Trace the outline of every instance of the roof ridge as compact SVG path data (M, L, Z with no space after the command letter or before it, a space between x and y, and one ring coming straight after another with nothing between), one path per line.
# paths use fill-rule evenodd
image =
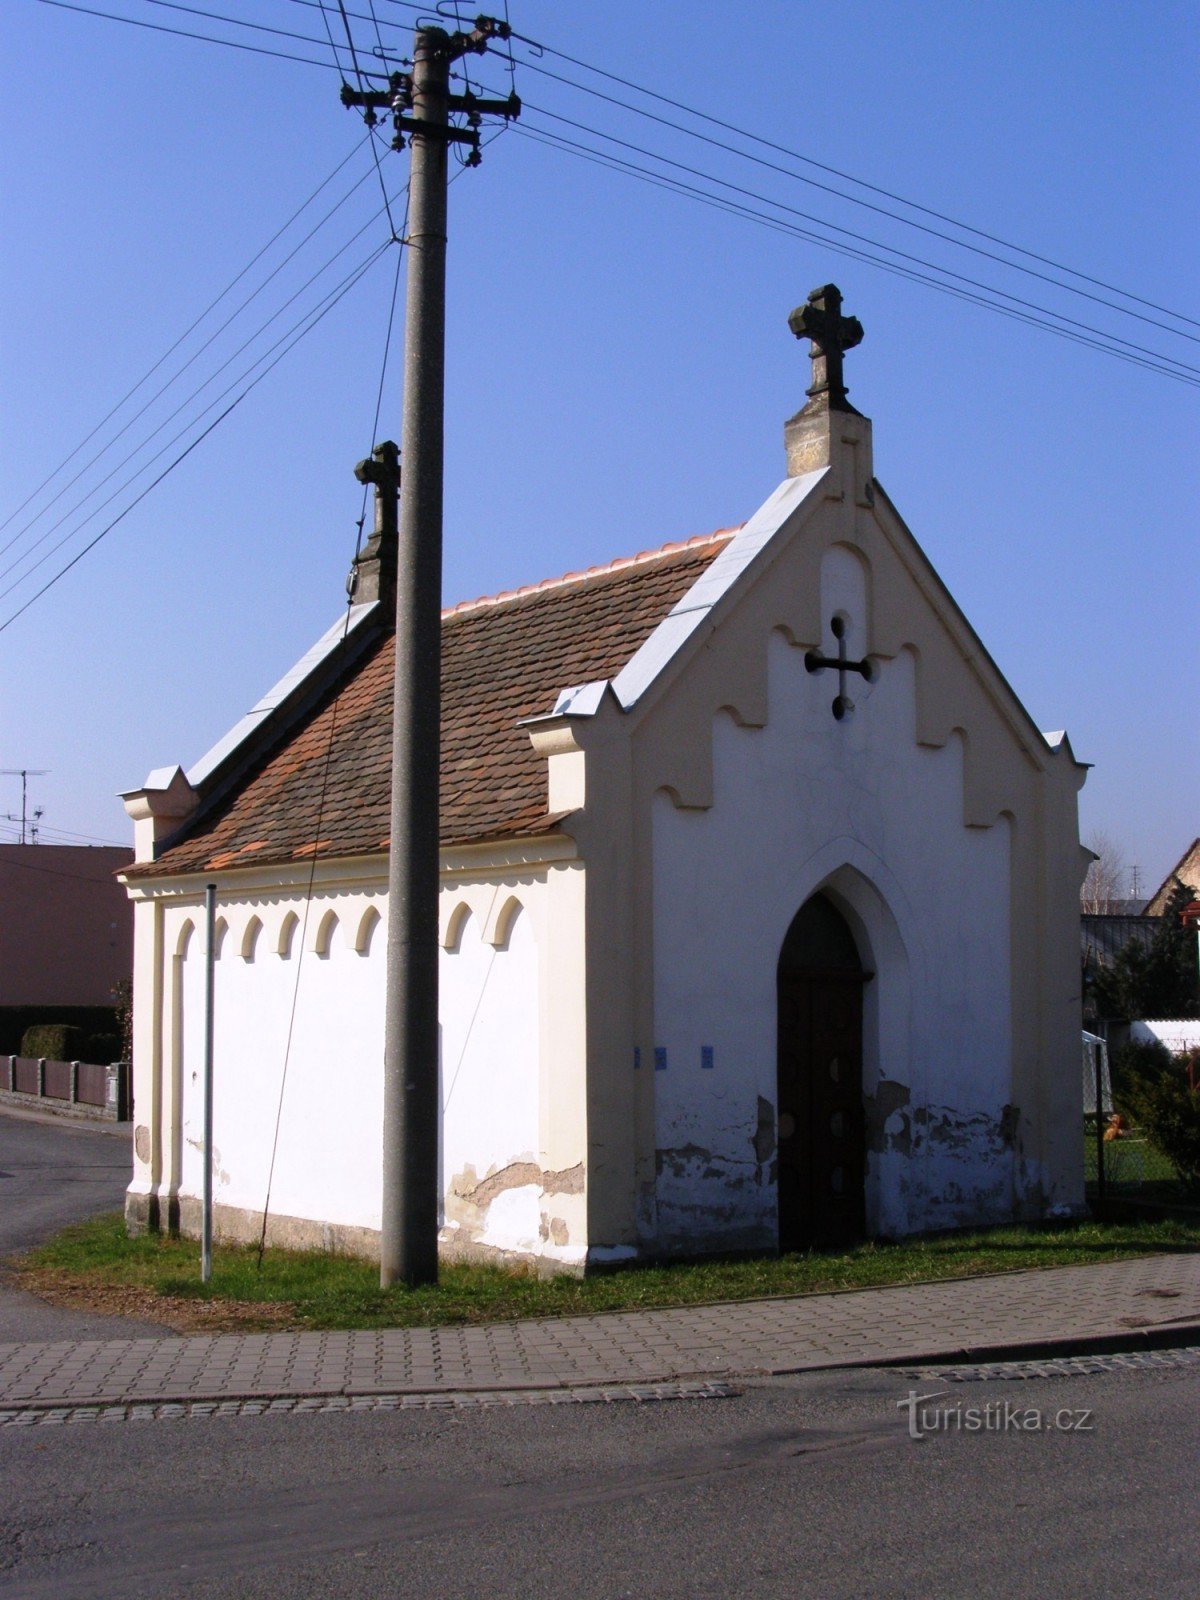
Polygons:
M634 555L615 558L610 562L548 578L515 588L465 601L443 608L441 615L444 620L527 596L587 580L728 539L744 525L738 524L686 539L668 542L659 547L641 551Z

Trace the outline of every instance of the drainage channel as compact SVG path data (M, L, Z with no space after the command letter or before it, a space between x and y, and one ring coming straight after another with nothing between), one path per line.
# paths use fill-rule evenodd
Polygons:
M1160 1370L1200 1365L1200 1346L1187 1346L1175 1349L1141 1350L1124 1353L1099 1354L1028 1361L990 1362L949 1366L928 1365L895 1369L905 1376L954 1382L1005 1381L1056 1379L1135 1370Z
M139 1402L0 1408L0 1428L57 1426L87 1422L141 1422L277 1415L483 1409L520 1406L639 1403L736 1397L743 1391L723 1382L684 1382L567 1389L436 1393L265 1397L253 1399Z

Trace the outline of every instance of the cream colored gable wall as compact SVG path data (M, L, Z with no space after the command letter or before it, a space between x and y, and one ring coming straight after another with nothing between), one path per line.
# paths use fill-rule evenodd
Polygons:
M768 639L769 714L762 728L739 727L727 713L713 727L713 805L680 809L660 790L653 805L656 1237L670 1248L716 1233L726 1249L770 1245L775 1233L776 963L791 919L818 888L834 898L850 921L871 980L864 992L864 1087L870 1142L867 1217L871 1233L891 1235L1004 1217L1013 1207L1013 1153L1002 1132L1011 1086L1009 827L1003 819L990 829L963 828L963 746L957 738L935 751L912 739L914 661L905 651L882 673L869 699L840 724L829 712L832 685L806 672L802 653L777 632Z
M743 814L741 835L717 818L730 774L747 774L757 740L785 764L761 775L780 790L814 758L800 721L791 746L772 723L772 694L791 716L802 692L827 705L830 676L803 673L803 651L820 646L831 655L830 585L859 573L852 650L865 649L879 664L878 684L865 695L856 679L849 690L860 706L848 724L820 723L827 798L838 814L811 820L805 840L792 842L828 876L850 866L887 910L877 918L911 966L962 927L957 905L948 931L918 902L905 920L906 886L882 871L905 856L905 837L927 829L926 855L946 843L945 895L962 900L983 889L957 985L914 993L914 1021L889 1020L888 1059L878 1059L879 1076L990 1123L982 1143L1004 1146L971 1195L955 1201L951 1174L915 1181L908 1167L875 1162L875 1219L880 1226L930 1226L937 1194L947 1221L973 1213L1038 1215L1079 1206L1077 889L1081 871L1075 799L1084 774L1065 744L1053 750L1033 726L871 475L869 422L844 416L827 475L790 501L783 488L768 503L795 507L729 590L623 712L609 695L591 717L560 718L537 735L554 764L584 757L584 811L569 825L588 861L590 1239L632 1249L682 1241L662 1238L658 1203L670 1150L711 1148L689 1136L688 1093L667 1088L672 1073L652 1070L659 1027L688 1008L684 990L669 993L661 952L697 927L688 896L702 897L714 935L736 943L745 927L738 898L754 901L757 868L776 886L785 821L747 785L732 807ZM773 1060L760 1031L772 971L754 993L760 1030L750 1056L734 1065L738 1103L724 1106L730 1140L760 1191L758 1210L711 1234L713 1244L765 1237L772 1209L769 1147L773 1145ZM743 987L723 984L718 961L689 980L732 1013L751 1004ZM937 804L927 816L917 796L890 808L875 762L915 790L935 780ZM973 1017L980 1023L982 1063L955 1096L952 1053L965 1049ZM937 1060L914 1058L932 1046L920 1016L956 1007ZM811 886L787 851L793 905L770 937L777 942ZM707 840L670 855L665 838ZM743 851L743 874L719 852ZM685 1055L716 1040L686 1037ZM886 1137L904 1142L899 1116Z

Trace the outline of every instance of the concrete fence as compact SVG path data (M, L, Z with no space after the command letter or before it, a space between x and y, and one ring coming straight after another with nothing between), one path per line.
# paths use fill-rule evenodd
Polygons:
M0 1058L0 1102L18 1104L33 1101L49 1102L43 1109L74 1115L123 1121L132 1115L132 1093L130 1063L124 1061L106 1065L75 1061L66 1061L10 1055Z

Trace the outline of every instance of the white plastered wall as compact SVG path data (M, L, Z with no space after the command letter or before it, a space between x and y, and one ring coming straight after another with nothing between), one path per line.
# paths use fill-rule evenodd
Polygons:
M369 1251L380 1226L383 1028L386 964L386 887L379 875L340 883L325 870L306 910L303 895L291 886L254 887L233 878L219 885L214 1048L214 1198L219 1236L256 1238L270 1185L270 1239ZM541 1005L542 994L569 989L571 950L581 942L582 873L572 864L505 866L481 862L446 873L442 888L441 1037L443 1245L551 1258L570 1265L585 1255L583 1131L568 1090L549 1082L547 1059L568 1060L573 1046L559 1007ZM166 881L135 888L142 940L135 1054L137 1121L130 1221L196 1226L201 1191L205 933L200 885Z

